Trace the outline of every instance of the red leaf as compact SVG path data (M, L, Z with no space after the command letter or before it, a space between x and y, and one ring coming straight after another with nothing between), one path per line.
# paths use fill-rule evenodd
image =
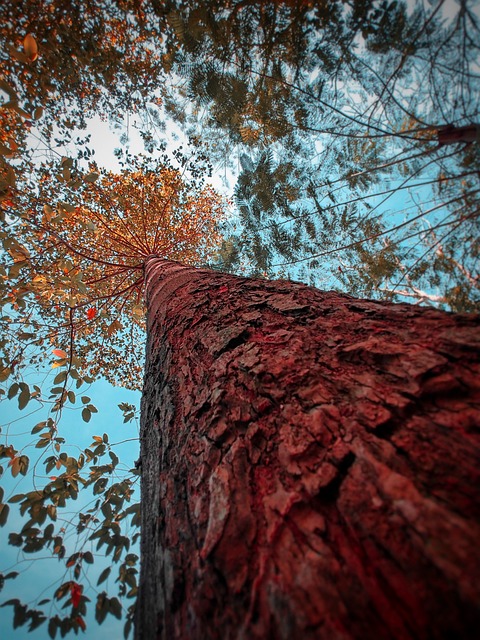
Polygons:
M4 449L4 455L11 458L11 463L8 464L10 464L12 463L16 456L16 452L14 450L12 445L11 444L8 448Z
M87 309L87 317L90 321L91 320L96 317L97 311L94 307Z
M76 619L76 621L81 629L84 631L86 630L86 624L82 617L81 616L77 616Z
M83 586L78 584L79 583L72 582L70 587L71 597L71 601L74 608L77 608L80 602L81 597L83 590Z

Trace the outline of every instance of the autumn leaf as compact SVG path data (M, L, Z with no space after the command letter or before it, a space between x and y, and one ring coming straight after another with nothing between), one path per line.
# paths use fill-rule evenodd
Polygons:
M93 183L99 178L99 174L95 172L92 172L84 176L84 181L89 183Z
M110 381L136 388L142 378L137 345L144 335L145 319L143 263L152 253L188 264L205 263L220 240L218 222L224 217L224 201L214 190L200 181L191 183L165 159L155 160L140 157L132 161L127 169L119 173L108 172L91 163L87 175L83 177L74 159L64 156L46 169L41 180L39 197L42 208L38 217L30 216L23 227L22 242L36 260L22 254L24 271L31 270L27 293L31 291L41 314L52 325L59 322L76 339L75 351L83 361L78 364L84 375L95 377L101 373ZM79 183L73 191L67 186L59 188L58 175L73 181L77 174ZM58 349L52 368L64 366L68 354ZM100 357L93 357L100 341L106 341ZM85 422L90 419L92 410L88 408L81 414ZM19 253L18 240L9 247ZM126 345L126 335L130 332L132 337Z
M86 630L86 624L84 620L81 616L77 616L76 619L76 621L81 629L84 631Z
M78 608L83 590L83 586L75 582L72 582L70 586L71 599L72 605L74 608Z
M15 458L16 452L13 447L12 445L2 449L2 457L8 457L12 460Z
M62 359L66 359L68 356L68 355L64 350L58 349L54 349L52 352L54 356L55 356Z
M31 34L27 34L24 39L23 45L25 54L31 62L35 61L38 57L38 47L37 43L35 39Z
M119 320L115 320L107 327L106 332L109 337L115 333L115 332L120 331L123 327L123 326Z

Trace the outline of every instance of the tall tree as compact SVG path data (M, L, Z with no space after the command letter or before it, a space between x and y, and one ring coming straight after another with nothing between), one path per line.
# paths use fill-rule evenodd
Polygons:
M478 317L358 299L285 281L250 280L171 262L154 254L165 247L156 220L140 206L149 202L157 212L161 200L164 220L179 189L168 184L176 176L162 173L148 193L149 178L127 172L119 181L104 175L106 194L69 217L58 204L62 232L48 210L45 222L31 221L30 251L23 268L47 265L58 274L50 286L61 307L85 312L86 320L72 321L71 311L59 327L71 337L69 351L54 352L65 368L56 391L58 408L75 401L66 385L69 378L76 380L84 374L72 369L76 338L93 346L93 329L112 337L110 321L95 323L99 301L110 301L115 313L136 314L139 266L145 275L148 341L141 432L142 510L142 570L136 632L138 638L424 637L471 637L478 624L478 538L479 398ZM62 456L57 423L52 420L38 438L46 443L65 472L40 491L14 497L31 518L14 542L29 550L54 542L61 558L61 543L51 527L40 528L55 506L80 479L81 461ZM63 583L55 595L72 606L71 617L51 619L52 630L82 629L86 604L78 578ZM116 531L118 517L124 519L123 498L117 494L107 518L111 523L92 535L120 553L129 545ZM46 310L44 273L40 288L35 284L22 296ZM97 602L99 621L119 604L101 594ZM102 494L104 467L93 466L90 481ZM57 260L62 249L83 265L80 281L76 265ZM92 558L85 553L67 559L67 567L77 568ZM62 299L65 275L75 282L64 303ZM42 620L37 611L28 615L35 626ZM218 205L209 195L205 210ZM17 461L16 451L1 452ZM20 619L21 605L12 602ZM14 393L26 389L17 382ZM99 451L89 451L94 462Z
M475 316L455 315L403 305L366 301L289 282L253 280L191 268L152 256L145 261L148 337L146 371L142 405L142 566L136 637L140 639L167 638L217 639L224 638L475 638L480 617L478 581L479 489L479 321Z
M135 329L142 321L143 268L153 253L197 263L206 261L218 236L213 220L220 205L214 193L196 188L191 200L178 172L167 166L126 168L122 176L101 175L93 164L87 174L70 158L49 159L41 181L28 180L29 163L22 166L22 184L11 212L14 178L9 157L25 144L32 117L43 118L40 106L46 102L44 137L50 143L57 123L65 135L88 114L137 105L136 93L153 91L162 68L173 73L163 93L164 105L195 136L217 134L209 154L216 159L234 142L244 154L237 197L247 234L227 240L219 253L224 265L239 259L241 246L260 274L274 273L276 259L317 269L323 256L351 250L337 266L352 290L393 295L401 284L407 294L436 302L435 295L418 287L426 266L399 246L391 225L372 210L355 210L375 192L353 193L353 202L342 202L346 187L361 191L396 167L406 180L384 194L397 193L432 165L439 169L433 186L447 211L437 222L421 213L426 229L411 231L436 253L434 274L460 274L470 288L452 286L443 298L451 307L470 308L475 288L476 176L474 69L478 46L464 47L477 22L467 2L449 23L439 21L442 2L430 8L417 5L413 13L402 3L241 2L191 3L108 3L80 5L53 1L45 14L38 2L29 2L23 18L14 2L1 7L16 10L1 27L11 42L2 91L9 96L2 135L2 242L10 257L1 272L4 338L0 375L21 408L43 395L22 380L21 368L53 339L58 372L51 397L54 416L78 400L75 392L94 372L127 384L138 379ZM473 579L454 571L467 555L478 561L466 525L477 527L467 516L474 497L465 475L475 473L473 436L468 432L469 452L462 438L474 409L465 396L474 367L472 320L408 310L408 329L395 330L401 310L348 299L339 327L326 324L330 337L299 372L293 397L287 384L305 328L315 337L318 322L293 300L290 286L255 282L255 294L233 297L234 304L251 309L239 328L183 333L197 342L179 374L199 383L184 404L190 427L189 402L211 387L219 392L197 410L195 428L214 412L212 431L187 450L197 433L176 422L178 397L159 407L154 419L174 407L173 433L169 414L165 419L169 442L156 450L152 421L145 419L145 488L170 511L154 575L143 575L145 603L160 586L165 593L164 633L198 633L207 633L210 602L225 602L224 619L214 618L225 635L245 612L245 634L284 633L274 619L280 609L289 612L286 634L297 625L305 635L327 608L338 616L323 616L325 631L355 635L425 633L438 613L451 634L467 634L476 617ZM105 434L77 458L66 454L56 420L50 419L33 427L38 447L48 451L45 468L62 472L40 489L13 498L30 518L12 543L28 552L50 546L60 560L66 554L62 536L55 528L56 509L84 483L100 496L104 520L91 535L118 560L130 546L118 523L138 512L126 506L132 491L128 480L106 487L105 478L118 465ZM313 599L285 586L298 550L288 542L290 531L300 546L306 541L318 552L354 612L348 618L324 582L311 590L322 594L301 617L296 602L308 605ZM93 557L82 551L64 560L73 577L60 586L54 598L66 600L70 615L50 619L50 634L83 628L86 603L78 576ZM234 280L215 287L212 274L180 270L172 281L165 263L160 289L199 277L207 299L228 301ZM212 351L212 370L225 364L232 382L245 374L254 386L242 380L237 405L202 368ZM344 299L304 293L314 315L337 318ZM8 444L0 450L14 475L27 472L28 457ZM137 580L128 553L118 574L122 593L134 594ZM15 601L15 620L37 626L46 618ZM424 111L408 84L430 70ZM186 469L174 466L181 450L193 469L196 453L204 463L190 487ZM98 594L97 619L120 612L118 600ZM151 302L151 367L158 369L156 302ZM180 534L196 563L190 575L174 547ZM451 80L458 71L447 60L460 44L463 52L460 90ZM183 527L180 499L188 486L195 498L186 502L192 535ZM162 489L151 485L160 460L171 467ZM189 296L183 298L192 326L205 324ZM302 370L322 370L321 389L312 389ZM308 569L320 561L306 550L301 583L308 584ZM225 540L235 540L245 531L238 562ZM432 326L446 328L439 348L431 342ZM230 352L241 359L249 348L241 374L227 358ZM87 422L96 408L82 395L82 414ZM440 442L437 449L424 449L425 432ZM78 531L90 530L91 518L80 513ZM179 334L171 358L185 358ZM148 631L155 608L142 605ZM420 596L417 603L406 593L412 580ZM304 423L308 422L296 442L292 422ZM248 425L259 415L262 423L253 436ZM451 459L459 460L460 471L449 478ZM58 55L63 60L50 80L49 69ZM281 484L270 489L272 465ZM326 423L331 435L325 440L317 425ZM366 489L361 497L352 488L357 479ZM0 525L7 519L8 505L1 503ZM276 302L279 287L284 287L287 301ZM269 350L287 342L292 342L270 358ZM78 100L69 120L62 110ZM279 352L291 368L279 370ZM219 598L222 589L234 594L233 600ZM257 354L271 371L258 370ZM243 434L242 442L231 435L232 426ZM357 321L362 340L348 327ZM435 463L427 478L422 465ZM243 472L249 482L234 485ZM424 595L429 581L435 596ZM245 498L245 485L256 489ZM362 34L364 50L355 49ZM119 370L115 364L132 356ZM108 453L109 464L98 463Z

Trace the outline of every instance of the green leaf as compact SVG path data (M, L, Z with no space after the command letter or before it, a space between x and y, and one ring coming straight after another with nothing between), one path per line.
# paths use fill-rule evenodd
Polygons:
M10 367L4 367L0 369L0 382L3 382L8 379L9 376L11 375L12 371Z
M15 477L19 474L21 469L20 466L20 458L13 458L10 465L12 476Z
M121 605L119 601L116 597L112 597L109 603L109 607L110 611L116 618L121 619Z
M93 564L94 560L92 553L89 551L88 551L83 554L83 559L86 563L91 564Z
M47 513L52 520L56 521L57 517L57 507L54 505L51 504L47 506Z
M45 428L47 423L44 421L43 421L34 426L31 432L32 436L33 435L37 433Z
M58 625L57 618L50 618L48 625L48 633L50 637L54 640L56 636Z
M48 433L48 437L41 437L41 439L36 443L35 447L38 448L45 448L49 444L51 439L51 435L49 434Z
M67 377L67 372L65 371L60 371L55 377L53 383L56 385L61 383L65 381Z
M6 524L10 508L7 504L2 503L1 505L0 503L0 527L2 527Z
M97 582L97 586L99 585L107 579L111 572L111 567L108 567L102 571L99 577Z
M1 89L6 93L13 99L15 99L16 95L15 91L5 80L1 79L0 80L0 89Z
M68 203L64 202L59 202L59 205L61 209L63 209L69 213L70 213L74 212L75 208L74 206Z
M25 476L27 473L29 465L29 458L25 455L23 455L18 458L19 462L19 470L21 474Z
M130 619L128 619L125 624L124 627L124 639L127 640L130 634L131 629L132 625L132 620Z
M30 61L27 55L20 51L15 48L14 46L10 45L8 48L10 55L15 59L25 64L29 64Z
M35 337L35 334L28 332L19 332L18 335L19 339L24 340L28 340Z
M8 399L12 399L18 392L19 388L20 388L18 383L13 383L10 387L7 395Z
M27 386L26 386L24 387L23 387L21 392L18 398L18 406L20 410L23 410L27 405L30 399L30 392Z
M95 617L96 621L100 624L104 621L108 612L108 606L109 602L105 592L103 592L97 595L97 601L95 609Z
M15 571L11 571L13 572L10 572L3 577L6 579L12 579L16 578L19 574L19 572Z
M70 588L70 582L67 582L58 587L54 594L54 596L56 600L60 600L67 595L68 592Z

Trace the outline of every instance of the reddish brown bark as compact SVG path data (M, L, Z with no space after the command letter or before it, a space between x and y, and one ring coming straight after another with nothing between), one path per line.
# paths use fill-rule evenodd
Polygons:
M149 313L147 364L143 402L142 451L143 528L141 589L136 637L144 640L275 639L453 639L478 637L480 592L479 453L480 394L478 317L448 314L415 306L362 300L293 283L248 280L151 258L146 266Z

